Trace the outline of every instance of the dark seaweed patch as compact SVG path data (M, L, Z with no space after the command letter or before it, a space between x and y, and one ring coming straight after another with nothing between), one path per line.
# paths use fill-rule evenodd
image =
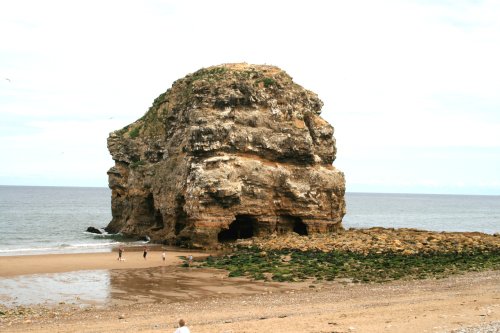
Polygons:
M336 279L349 279L355 282L380 282L403 279L442 278L451 275L471 271L494 270L500 269L500 250L447 253L427 253L408 255L403 255L398 253L368 254L334 251L328 252L288 250L263 251L257 248L240 248L234 253L218 257L209 257L203 262L203 266L229 270L229 276L246 276L261 280L270 278L275 281L302 281L308 279L332 281Z

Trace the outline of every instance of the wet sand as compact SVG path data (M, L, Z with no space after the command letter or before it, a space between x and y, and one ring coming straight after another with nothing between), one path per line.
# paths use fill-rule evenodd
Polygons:
M104 253L86 253L64 254L31 255L21 256L0 256L0 277L5 277L30 274L67 272L85 270L145 268L163 265L161 255L162 251L155 249L150 249L146 260L143 259L141 247L135 248L126 248L121 261L117 260L118 254L116 251ZM183 263L179 256L186 256L190 254L197 258L209 255L207 253L194 251L193 252L174 250L167 250L165 265L175 265Z
M66 254L30 256L0 257L0 304L7 307L43 305L53 306L63 303L80 307L87 306L107 307L139 303L168 303L214 296L255 294L269 291L274 292L295 288L301 284L268 283L251 281L243 278L227 278L227 272L214 269L205 269L196 267L181 267L185 256L191 254L194 258L194 266L199 259L210 255L204 252L167 251L166 260L162 260L161 251L149 251L146 261L142 258L142 251L128 249L123 261L117 261L118 253L100 253Z
M379 284L354 284L346 282L318 283L268 283L228 278L223 271L178 267L185 252L167 252L168 263L161 263L161 252L151 251L145 263L141 253L125 252L125 262L116 262L117 253L70 255L19 257L0 257L0 275L7 279L23 279L43 273L56 277L66 271L76 269L81 273L103 271L108 274L107 294L101 306L79 307L78 302L52 305L31 306L19 312L0 315L0 332L173 332L176 321L183 316L193 332L253 332L270 331L279 333L298 332L450 332L454 329L500 321L500 271L470 273L439 280L402 281ZM18 270L5 264L12 262L17 263ZM32 275L14 276L19 273Z

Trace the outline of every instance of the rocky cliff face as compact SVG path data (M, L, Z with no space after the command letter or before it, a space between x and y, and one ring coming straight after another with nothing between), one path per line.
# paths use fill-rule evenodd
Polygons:
M227 64L202 69L175 82L171 88L157 98L149 110L142 118L120 130L111 133L108 139L108 148L116 164L108 171L109 185L112 190L112 220L105 230L133 236L149 236L153 241L207 247L223 241L275 233L280 234L294 231L300 234L333 232L341 228L341 222L345 212L345 176L332 165L336 152L332 126L319 116L323 104L317 95L294 83L288 74L276 67L241 64Z

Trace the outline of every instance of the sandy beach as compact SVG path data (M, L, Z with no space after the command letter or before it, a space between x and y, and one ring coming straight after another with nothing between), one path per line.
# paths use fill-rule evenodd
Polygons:
M50 277L72 271L83 272L103 269L109 273L108 292L105 304L82 306L77 302L69 303L32 305L14 309L2 308L0 319L0 332L173 332L178 318L184 318L193 332L260 332L264 329L275 332L448 332L463 327L483 325L500 321L500 271L491 271L458 275L438 280L399 281L380 284L354 284L346 282L294 283L257 282L239 278L228 278L224 271L179 267L186 252L168 251L165 265L161 259L161 251L150 251L147 261L142 258L142 253L125 251L125 261L117 261L117 252L101 253L0 257L0 279L23 279L42 274ZM192 252L196 259L207 254L200 252Z
M103 253L85 253L63 254L30 255L14 256L0 256L0 277L5 277L30 274L47 273L56 273L85 270L145 268L163 265L161 254L163 252L156 249L149 249L147 257L145 261L142 255L142 247L124 249L123 260L117 260L118 254L116 251ZM197 257L202 257L209 254L195 251L191 252L166 250L166 256L165 265L178 265L182 263L180 256L186 256L190 254Z

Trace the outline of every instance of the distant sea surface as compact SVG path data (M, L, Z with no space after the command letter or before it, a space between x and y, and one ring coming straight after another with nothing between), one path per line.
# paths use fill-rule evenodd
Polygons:
M112 247L128 241L119 236L113 235L98 235L85 232L88 226L100 228L104 227L111 221L111 191L107 188L54 187L6 186L0 186L0 255L21 255L48 253L101 252L110 251ZM491 234L500 232L500 196L436 195L408 194L346 193L347 212L343 222L344 227L364 228L378 226L400 228L414 228L437 231L477 231Z
M365 228L377 226L399 228L415 228L433 231L462 232L468 232L475 231L492 234L500 232L500 196L464 195L411 194L350 193L346 193L347 213L343 220L344 227Z
M88 226L101 227L106 226L111 219L111 191L107 188L58 187L0 186L0 255L7 255L80 252L106 252L119 242L110 235L98 235L85 232Z

